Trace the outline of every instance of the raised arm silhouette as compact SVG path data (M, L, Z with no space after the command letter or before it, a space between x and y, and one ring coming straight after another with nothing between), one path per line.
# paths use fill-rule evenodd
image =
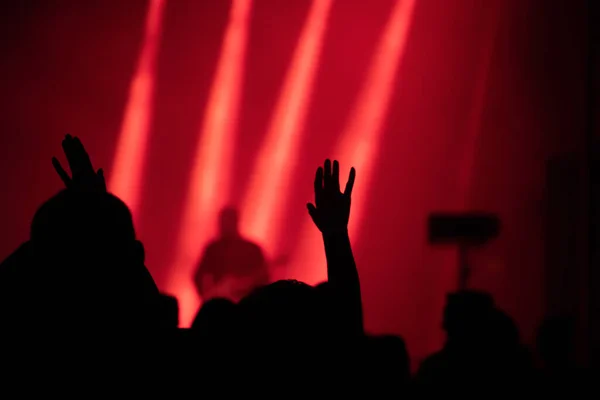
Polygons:
M339 326L344 327L343 331L356 335L364 334L361 293L358 274L351 247L348 231L351 203L351 197L356 175L355 169L351 168L344 192L340 192L339 173L339 162L326 160L323 167L319 167L316 172L314 182L315 204L307 204L308 212L316 226L322 233L327 262L327 273L332 305L335 311L333 317L338 319Z

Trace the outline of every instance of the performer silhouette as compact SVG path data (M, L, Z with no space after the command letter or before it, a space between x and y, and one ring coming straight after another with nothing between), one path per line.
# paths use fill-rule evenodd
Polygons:
M196 287L203 300L218 297L227 298L233 301L238 301L255 288L269 283L269 276L267 263L262 250L258 245L242 237L238 226L239 216L237 210L233 208L224 208L219 215L219 237L208 245L205 249L194 277Z

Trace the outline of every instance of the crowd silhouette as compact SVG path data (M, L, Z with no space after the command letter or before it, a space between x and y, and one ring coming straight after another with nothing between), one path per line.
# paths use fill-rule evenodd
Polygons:
M52 164L66 187L42 205L32 219L29 239L0 265L0 319L3 335L30 343L41 337L63 356L77 352L82 358L76 368L98 367L110 353L109 370L127 365L128 354L138 351L129 377L147 372L145 387L154 387L153 375L170 386L187 383L200 395L225 396L234 394L285 395L302 392L382 396L422 395L433 391L446 394L489 394L508 389L557 387L569 376L572 336L568 319L549 320L540 330L539 357L521 342L516 325L508 315L497 308L491 295L470 290L449 294L442 321L447 337L444 347L421 363L416 374L411 374L409 355L402 337L370 335L364 329L360 283L347 228L356 173L352 168L345 187L341 189L338 162L327 160L317 169L314 180L314 203L307 204L308 214L322 235L327 263L327 281L314 287L295 280L270 281L260 248L238 236L236 210L226 209L221 215L222 237L207 248L195 278L202 295L227 274L258 276L249 292L240 289L232 299L217 291L204 302L190 329L178 329L178 307L176 298L160 293L145 265L143 245L137 238L129 210L123 202L107 191L102 169L95 170L79 138L66 136L62 144L71 172L70 176L55 157Z

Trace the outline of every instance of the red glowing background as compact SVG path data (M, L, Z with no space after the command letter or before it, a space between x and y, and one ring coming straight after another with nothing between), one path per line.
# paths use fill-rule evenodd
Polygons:
M547 161L557 156L580 161L584 152L585 72L584 7L575 3L552 4L542 0L376 0L226 0L28 1L2 6L0 75L3 83L1 183L3 189L1 217L4 235L0 244L0 256L6 256L27 237L28 224L37 206L61 186L50 164L51 155L60 155L60 140L66 132L82 137L96 166L104 166L111 190L131 206L139 236L146 246L147 265L161 289L179 296L182 324L188 324L199 304L191 283L192 270L205 242L215 234L215 213L229 203L241 208L243 232L263 245L270 258L287 257L290 263L274 272L275 278L295 278L314 284L326 278L320 236L311 224L304 205L310 201L314 169L327 157L339 158L344 175L352 165L358 169L350 230L361 279L367 329L371 332L403 334L414 357L418 359L441 345L440 319L446 293L456 287L456 250L431 248L427 243L426 220L429 211L485 210L498 213L504 222L501 238L474 254L473 286L493 292L499 304L515 317L527 341L546 310L543 281L546 259L544 210Z

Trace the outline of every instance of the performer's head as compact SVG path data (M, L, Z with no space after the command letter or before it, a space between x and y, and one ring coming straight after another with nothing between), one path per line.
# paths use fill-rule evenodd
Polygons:
M239 235L239 229L238 225L239 219L239 214L236 208L230 207L226 207L221 210L219 217L219 223L220 235L223 237L235 237Z

